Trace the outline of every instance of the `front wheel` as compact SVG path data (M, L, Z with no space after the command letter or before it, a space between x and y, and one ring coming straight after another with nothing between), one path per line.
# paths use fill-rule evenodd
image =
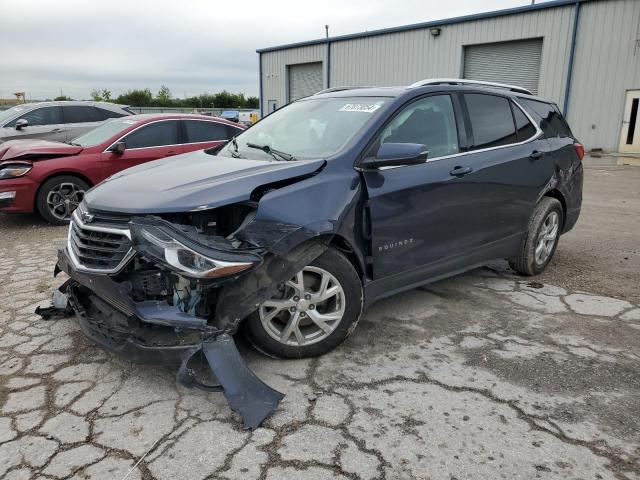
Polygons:
M510 266L519 273L525 275L537 275L543 272L555 253L563 223L563 213L562 206L557 199L549 197L543 197L536 207L530 220L526 237L522 242L517 256L509 260Z
M246 336L257 349L268 355L281 358L301 358L318 356L330 351L342 343L355 327L361 315L363 294L360 280L353 266L339 251L329 249L310 264L281 286L277 295L261 304L258 310L243 322L243 329Z
M89 189L87 183L77 177L68 175L64 175L51 178L42 184L37 196L37 208L41 216L46 220L53 225L64 225L69 223L72 213L77 207L84 197L85 192Z

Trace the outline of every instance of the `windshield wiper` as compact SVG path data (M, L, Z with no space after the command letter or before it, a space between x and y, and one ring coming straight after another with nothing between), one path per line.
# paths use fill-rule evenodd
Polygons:
M249 142L245 144L247 147L256 149L261 150L266 153L271 155L278 160L278 157L286 161L295 161L297 160L293 155L274 149L268 145L261 145Z

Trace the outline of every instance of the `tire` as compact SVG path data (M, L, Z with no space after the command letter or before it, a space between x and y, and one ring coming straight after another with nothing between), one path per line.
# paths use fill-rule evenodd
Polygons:
M518 255L509 260L510 267L522 275L532 276L542 273L554 255L560 236L564 219L562 205L557 199L549 197L543 197L537 205L529 222L527 234L520 245ZM540 242L545 243L542 248Z
M71 213L78 205L84 196L84 193L89 189L89 185L80 178L70 175L63 175L50 178L42 184L37 194L36 203L38 211L42 217L52 225L64 225L69 223Z
M267 355L279 358L303 358L319 356L331 351L343 342L355 328L362 312L363 304L363 293L361 281L355 269L343 254L330 248L283 286L278 297L263 303L257 311L242 322L242 329L249 342L258 350ZM325 296L333 294L328 300L320 301L322 280L329 277ZM287 326L295 324L296 320L290 322L293 315L297 315L299 328L286 332ZM307 297L300 297L300 275ZM317 324L316 320L324 324L325 330ZM336 317L340 320L323 320ZM301 336L305 341L300 342Z

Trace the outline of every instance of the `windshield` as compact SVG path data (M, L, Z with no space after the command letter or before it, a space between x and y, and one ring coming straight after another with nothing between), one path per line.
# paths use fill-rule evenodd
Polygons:
M237 137L235 142L230 142L219 154L227 156L241 156L247 158L256 158L273 157L269 150L282 152L297 159L329 157L340 151L357 132L376 115L387 99L379 97L343 97L339 98L313 98L297 102L273 113ZM256 146L267 147L261 149Z
M28 109L24 106L17 106L1 111L0 112L0 126L5 123L5 121L11 118L20 112L24 112Z
M128 119L126 117L111 120L84 134L72 140L70 143L76 145L87 147L98 145L110 139L110 138L137 123L137 120Z

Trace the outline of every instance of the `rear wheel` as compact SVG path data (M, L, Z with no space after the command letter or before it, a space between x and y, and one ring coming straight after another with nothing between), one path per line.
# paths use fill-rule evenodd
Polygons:
M269 355L282 358L300 358L317 356L328 352L340 344L355 327L362 311L362 287L359 277L350 262L338 251L330 249L281 286L277 295L261 304L258 310L243 322L243 330L250 342L259 350Z
M37 196L37 208L41 216L50 223L54 225L62 225L67 224L70 220L72 213L82 200L85 193L89 188L86 182L77 177L68 175L64 175L51 178L42 184Z
M521 244L519 254L515 257L509 260L510 266L519 273L525 275L536 275L542 273L550 261L555 252L563 223L563 213L562 206L557 199L549 197L543 197L538 204L530 220L527 235Z

